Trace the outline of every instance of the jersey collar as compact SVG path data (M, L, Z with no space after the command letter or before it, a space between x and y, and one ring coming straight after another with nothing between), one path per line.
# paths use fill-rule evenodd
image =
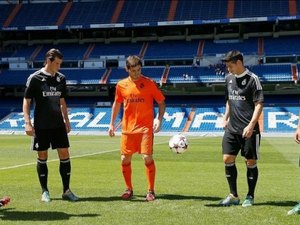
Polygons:
M244 72L238 75L236 74L234 75L238 78L240 78L246 75L247 73L248 75L249 70L246 68Z
M142 79L140 78L145 77L141 74L139 78L140 79L135 80L131 80L133 79L129 76L128 75L128 79L130 82L134 82L134 83L138 82L142 80Z
M41 68L41 72L48 76L54 77L55 75L56 74L53 75L45 70L45 68Z

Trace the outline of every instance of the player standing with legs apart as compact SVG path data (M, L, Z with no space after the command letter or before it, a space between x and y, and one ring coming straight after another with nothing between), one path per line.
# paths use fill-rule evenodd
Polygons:
M288 211L288 215L300 214L300 201L298 204L294 206L294 208ZM297 129L294 136L294 141L295 139L296 143L300 144L300 120L299 118ZM299 160L299 167L300 165L300 158ZM300 114L299 117L300 118Z
M240 201L237 190L237 170L235 162L237 156L240 150L245 160L247 171L248 192L242 206L245 207L252 206L254 202L254 194L258 176L257 160L259 156L260 134L258 120L262 112L264 99L262 87L260 82L258 76L251 72L246 68L244 67L243 56L239 51L234 50L227 53L223 59L229 72L225 79L226 88L225 89L226 107L223 124L225 129L225 133L222 142L223 160L225 164L225 173L230 189L230 193L225 199L220 202L220 205L227 206L234 205L238 205Z
M161 128L162 121L165 110L165 98L153 80L150 79L141 74L142 60L137 56L129 56L126 60L126 68L125 68L129 75L128 77L118 82L116 88L115 99L112 108L111 118L109 130L109 136L113 137L115 134L115 127L114 123L123 103L122 131L121 142L121 167L126 186L126 189L122 196L122 199L127 200L131 199L133 195L133 187L131 179L132 170L131 169L131 160L134 153L141 153L145 164L146 174L148 182L148 191L146 197L146 201L151 201L155 200L154 184L155 182L155 166L153 158L153 143L154 133L159 132ZM158 117L154 119L154 99L157 103L159 108L158 113Z
M41 200L44 202L49 202L51 201L47 184L48 178L48 168L47 166L48 150L51 144L52 149L57 149L60 165L59 169L63 185L63 189L62 200L77 201L78 197L73 194L69 188L71 169L69 150L69 142L67 133L70 133L70 123L68 117L67 106L65 101L66 93L66 81L65 76L58 72L61 66L63 56L58 49L51 49L46 53L44 67L29 76L26 86L23 103L23 109L26 135L33 136L33 150L37 151L37 171L39 180L42 190L42 196ZM30 114L30 106L33 100L35 104L34 115L34 124L31 123Z

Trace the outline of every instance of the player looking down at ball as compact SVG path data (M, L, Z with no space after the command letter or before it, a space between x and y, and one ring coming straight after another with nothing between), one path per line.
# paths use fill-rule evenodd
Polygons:
M71 164L70 159L68 134L71 130L65 98L67 90L65 76L59 72L63 59L62 53L57 49L51 49L46 53L45 58L44 67L29 76L26 85L23 102L23 109L25 124L25 130L26 134L33 137L32 145L32 149L37 152L37 163L36 168L42 192L41 202L50 202L51 200L48 188L48 168L47 164L48 156L48 150L51 146L52 149L57 149L59 160L59 171L63 186L62 200L78 201L78 197L70 190ZM34 123L32 123L30 116L30 107L34 102Z
M126 65L125 69L128 73L128 77L119 81L116 86L115 99L112 108L111 119L108 132L111 137L115 136L115 121L122 105L123 105L122 130L121 139L121 168L126 186L126 190L121 197L125 200L131 199L133 195L133 187L131 177L132 172L131 167L131 160L134 153L142 154L145 166L148 185L148 191L146 197L146 201L151 201L155 200L155 196L154 187L156 170L153 156L153 134L160 131L163 117L165 110L165 98L153 80L141 74L142 62L138 56L133 55L128 57L126 60ZM158 105L158 115L154 120L154 100Z
M262 87L258 76L251 72L246 68L244 67L243 56L239 51L234 50L227 53L223 61L225 62L229 73L225 78L225 93L226 105L225 114L223 120L223 126L225 130L222 143L223 156L223 160L225 164L225 172L231 193L219 203L224 206L234 205L238 205L240 201L237 190L237 170L235 162L237 156L240 150L241 154L245 159L247 170L247 176L248 192L242 206L245 207L252 206L254 202L254 193L258 177L257 160L259 156L260 134L258 120L262 112L264 99Z

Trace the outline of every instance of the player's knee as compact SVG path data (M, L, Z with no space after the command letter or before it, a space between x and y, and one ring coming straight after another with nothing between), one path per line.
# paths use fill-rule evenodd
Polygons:
M70 157L69 153L68 148L61 148L63 149L58 149L58 152L57 150L60 159L66 159L70 158Z
M45 161L47 161L48 156L48 152L46 151L38 151L38 155L37 153L38 157L38 159Z
M143 155L143 159L146 165L151 164L153 162L153 158L152 155Z
M122 165L129 165L131 162L131 157L126 155L121 155L121 161Z
M255 167L256 165L256 160L254 159L247 159L245 162L247 167L252 168L250 167Z
M235 156L229 155L224 155L223 158L223 162L226 164L234 164L235 162Z

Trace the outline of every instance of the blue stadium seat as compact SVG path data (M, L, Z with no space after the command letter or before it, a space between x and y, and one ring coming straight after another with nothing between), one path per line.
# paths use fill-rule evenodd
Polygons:
M256 38L251 38L238 42L234 42L231 40L226 41L226 40L223 41L205 40L205 43L203 51L203 55L206 56L214 56L218 54L224 54L231 50L236 49L243 53L245 55L256 55L258 51L258 39Z
M226 18L227 10L227 0L215 0L211 1L201 0L202 1L196 0L191 0L187 1L181 0L183 1L178 1L178 4L174 21L189 20L203 20L222 19Z
M256 65L251 67L250 70L256 74L258 76L259 76L262 82L276 82L289 81L293 81L293 78L291 72L291 65L287 64L277 64L275 65Z
M265 37L264 40L264 55L269 56L275 56L282 55L280 56L289 55L299 55L300 53L300 44L299 42L300 36L289 36L285 37L281 37L277 38Z
M246 0L241 1L235 1L234 13L234 17L237 18L257 17L276 16L289 16L289 8L288 1L284 0L262 0L264 1L258 0Z
M178 59L185 59L183 58L191 59L197 55L197 53L199 41L194 40L189 42L185 41L176 41L154 42L155 41L149 42L149 44L147 50L145 54L145 59L159 59L163 58Z
M91 24L108 24L112 21L111 20L116 4L117 1L105 0L101 0L103 1L87 2L73 2L70 10L68 14L67 14L63 23L63 25L73 26L80 25L87 26Z
M157 0L145 0L141 1L125 1L124 5L119 17L118 22L121 23L145 23L161 21L167 21L169 10L171 0L163 0L165 1Z
M14 4L2 4L4 5L0 5L0 25L1 27L5 24L4 23L15 6Z
M98 58L98 59L102 56L122 56L135 55L139 55L140 51L141 51L142 45L144 43L138 42L140 43L129 43L126 42L122 43L112 43L110 44L96 43L94 48L90 55L90 58Z
M0 74L0 85L5 86L12 86L16 85L21 86L25 86L27 79L31 73L32 73L36 70L3 70Z
M55 25L65 5L66 4L60 3L40 3L38 4L22 4L22 6L20 10L11 22L10 27L15 27L36 26L46 26Z
M168 77L168 82L171 83L193 83L197 82L202 83L222 83L225 81L223 75L217 75L214 68L204 67L181 66L172 66L171 65L170 70Z
M181 132L183 129L187 121L191 108L189 107L167 107L167 109L164 118L165 118L163 123L162 126L162 131L167 132ZM156 107L155 111L156 115L158 113L158 109Z
M67 84L99 84L100 81L105 71L105 69L104 68L100 69L64 69L64 68L59 71L62 73L66 76Z
M86 51L88 48L89 44L81 44L75 43L72 43L68 44L59 44L55 45L51 44L44 44L43 47L36 57L35 60L38 61L44 61L46 52L50 49L53 48L58 48L62 53L64 57L64 61L73 60L82 60Z
M223 116L225 109L224 104L220 104L202 105L194 108L183 106L167 106L162 125L162 132L182 132L186 126L188 119L192 112L194 112L189 128L187 132L208 133L212 132L223 133L224 131L222 127ZM72 129L73 132L80 132L84 131L93 132L107 132L110 123L111 107L103 107L69 106L68 111ZM298 123L298 112L299 110L298 103L293 106L288 106L281 103L283 106L264 106L263 123L264 124L263 131L266 133L275 133L294 132ZM24 131L24 120L23 115L21 112L21 103L20 106L16 109L11 106L1 107L0 112L0 131ZM122 116L122 112L120 112L116 120L116 124L120 124ZM155 116L157 113L159 108L155 107ZM117 131L120 131L121 127L119 125Z

